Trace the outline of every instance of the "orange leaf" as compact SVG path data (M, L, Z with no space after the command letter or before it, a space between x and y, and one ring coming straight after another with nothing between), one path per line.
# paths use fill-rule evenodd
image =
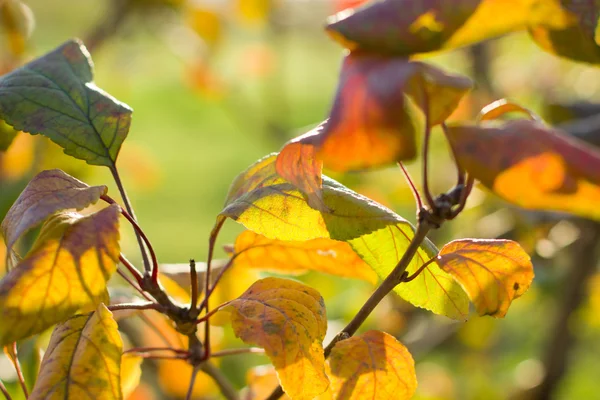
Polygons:
M237 237L234 250L235 265L239 267L248 267L274 271L281 273L300 273L313 270L339 276L363 279L374 284L377 280L377 275L352 249L347 243L324 238L320 238L307 241L286 241L270 239L250 231L244 231Z
M600 219L600 210L597 205L600 201L600 152L556 129L550 128L537 121L510 121L502 126L486 123L479 126L456 124L449 126L448 135L461 166L484 185L506 200L524 208L567 212L581 216Z
M390 399L405 400L412 398L417 386L416 376L413 359L406 347L389 334L373 330L360 335L338 342L333 349L329 358L327 372L331 382L331 390L334 400L386 400Z
M327 390L329 383L325 371L322 343L327 329L327 322L323 300L317 291L298 282L277 278L268 278L255 282L243 295L229 303L226 309L231 311L232 326L236 335L246 343L263 347L276 368L283 389L291 398L300 400L311 399Z
M453 241L444 246L440 253L439 263L443 270L448 272L462 285L474 304L479 315L490 315L496 317L504 317L512 301L527 291L534 277L533 267L527 253L522 249L518 243L508 240L489 240L463 239Z
M454 111L462 97L471 89L471 81L465 77L447 74L432 66L418 62L410 62L403 58L391 58L377 55L352 53L346 56L343 63L337 93L328 119L314 130L291 141L284 147L278 157L276 168L278 173L309 196L309 205L322 210L321 177L321 166L337 171L357 170L388 165L397 161L412 159L416 154L415 132L419 129L420 120L416 113L416 106L427 110L432 125L441 123Z
M279 381L275 369L270 365L261 365L248 370L246 375L246 379L248 386L242 398L244 400L261 400L267 398L272 393L273 389L279 385ZM290 400L290 397L285 394L280 399L286 400Z
M56 169L42 172L32 179L8 212L1 225L6 242L9 251L19 238L26 232L39 224L55 212L68 209L82 209L97 202L107 191L107 186L95 186L91 187L60 170Z

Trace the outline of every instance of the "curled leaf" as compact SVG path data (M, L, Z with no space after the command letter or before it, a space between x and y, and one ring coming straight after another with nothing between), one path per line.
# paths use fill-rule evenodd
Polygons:
M100 165L114 167L121 145L128 133L131 120L132 110L100 89L93 83L92 64L88 51L80 41L69 41L51 52L5 75L0 78L0 117L16 129L34 134L42 134L61 146L67 154L93 165Z
M317 291L298 282L277 278L266 278L256 282L238 298L228 303L226 309L231 310L232 327L236 335L245 342L263 347L274 365L283 389L293 399L312 399L316 396L325 392L329 384L325 371L325 363L322 344L327 328L327 322L323 300Z
M107 186L95 186L91 187L60 170L56 169L42 172L32 179L8 212L1 225L9 252L19 238L26 232L39 224L57 211L72 209L80 210L98 201L107 191Z
M55 328L44 356L38 378L29 399L34 400L76 400L90 398L112 400L119 400L123 398L121 391L120 375L122 348L123 344L115 322L110 311L101 303L95 312L85 315L78 315L59 325Z
M116 269L120 253L118 222L120 211L118 206L114 205L85 217L74 213L60 214L50 219L44 226L41 233L29 254L0 281L0 345L5 345L43 331L53 325L67 319L77 311L94 304L98 304L105 296L107 282Z
M538 122L521 120L508 122L501 126L485 123L478 126L459 124L451 124L448 129L448 137L454 149L459 163L468 173L505 200L525 208L532 209L567 212L584 217L596 219L600 218L600 209L596 206L600 200L600 152L556 129L550 128Z
M464 239L453 241L444 246L440 252L439 263L442 269L452 275L464 288L473 302L479 315L490 315L496 317L504 317L512 301L527 291L534 277L533 267L529 256L516 242L508 240L489 240Z
M328 177L323 176L323 199L328 211L319 211L309 206L306 199L299 190L276 173L274 165L276 155L270 155L257 162L235 180L227 197L226 205L219 217L217 224L226 217L232 218L254 232L272 240L293 241L305 241L322 238L347 242L358 255L370 265L381 278L385 278L392 270L409 245L414 235L414 229L409 222L383 206L352 191ZM457 283L447 274L434 266L429 266L431 273L423 274L409 284L397 286L395 290L401 297L415 305L454 318L463 318L468 312L468 298ZM430 241L426 241L408 267L409 272L415 271L438 252Z
M286 241L270 239L250 231L244 231L236 239L234 251L235 265L239 267L248 267L284 273L301 273L311 270L345 277L358 278L374 283L377 281L377 276L374 272L352 249L347 243L324 238L319 238L307 241Z
M385 400L389 399L406 400L411 399L417 387L417 382L413 358L406 347L389 334L372 330L360 335L338 342L332 350L327 366L327 372L331 382L331 390L334 400Z

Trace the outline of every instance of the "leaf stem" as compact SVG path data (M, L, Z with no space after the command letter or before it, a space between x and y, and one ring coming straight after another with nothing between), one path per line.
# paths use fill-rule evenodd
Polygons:
M163 313L165 308L161 305L153 302L149 302L147 303L127 303L117 304L106 306L110 311L129 310L154 310Z
M252 347L250 348L228 349L211 353L211 357L219 357L233 355L252 353L253 354L264 354L265 350L261 348Z
M30 396L27 388L22 370L18 357L18 351L16 342L14 342L11 349L10 353L10 357L16 371L19 383L22 389L26 399Z
M205 362L200 365L200 369L211 377L219 387L222 394L227 400L238 400L239 398L236 390L218 368L213 364L209 362Z
M225 307L230 302L228 301L215 308L202 317L196 320L196 324L201 324L199 323L206 322L208 326L208 320L216 313L221 310L221 308Z
M432 258L426 262L416 271L411 275L406 277L402 280L403 283L407 283L413 280L418 277L425 268L435 261L439 259L437 255L436 257Z
M193 369L192 374L190 381L185 399L186 400L191 400L192 398L194 386L197 375L199 371L199 367L197 367Z
M414 197L417 204L417 212L423 208L423 203L420 195L408 171L404 166L402 162L398 162L398 166L399 166L404 175L406 180L410 187Z
M123 353L146 353L154 351L169 351L178 354L183 355L187 355L190 353L186 350L182 349L177 349L170 347L135 347L124 351Z
M434 200L429 188L428 167L428 163L429 145L431 133L431 120L429 106L429 97L424 82L421 80L423 99L423 111L425 115L425 128L423 146L422 150L423 158L423 191L429 207L433 209L435 205Z
M190 310L196 311L197 304L198 300L198 276L196 268L195 260L190 258L189 262L190 270L191 293Z
M119 257L120 262L124 265L133 276L136 280L141 289L143 283L143 278L139 271L135 268L131 262L121 253Z
M116 165L114 165L109 168L111 172L116 185L119 191L124 205L127 212L131 217L136 226L137 224L135 214L132 206L121 179ZM143 241L142 234L136 229L136 236L141 253L145 270L148 273L150 273L151 269L148 253ZM107 195L102 197L108 197Z
M152 299L137 285L119 268L118 267L117 272L121 277L128 284L138 292L144 299L148 301L152 301Z
M7 400L12 400L12 398L9 393L8 391L1 380L0 381L0 390L6 399Z

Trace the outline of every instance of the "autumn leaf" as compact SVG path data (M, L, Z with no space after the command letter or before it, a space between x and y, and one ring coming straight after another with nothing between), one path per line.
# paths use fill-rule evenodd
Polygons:
M527 291L534 277L533 267L528 254L516 242L508 240L494 240L463 239L450 242L441 249L439 256L439 263L442 269L452 275L463 287L473 302L479 315L490 315L496 317L504 317L512 301Z
M285 241L305 241L323 238L347 242L358 255L370 265L381 278L387 277L409 245L414 235L414 228L409 222L383 206L354 192L328 177L323 176L323 200L328 210L321 212L309 206L306 199L300 191L275 173L274 161L277 157L273 154L258 161L235 179L226 200L226 205L219 217L217 224L226 216L242 224L248 229L269 239ZM425 272L412 282L395 287L396 293L412 304L452 318L464 318L468 311L468 298L457 283L447 274L434 265L427 267ZM438 252L430 241L426 241L408 266L408 272L414 272Z
M238 298L228 303L225 309L231 311L232 327L236 335L246 343L263 347L276 368L282 387L289 396L295 400L311 399L327 390L329 382L325 373L322 343L327 329L327 322L323 300L316 290L297 282L279 278L266 278L256 282Z
M333 349L327 364L327 373L331 382L330 389L335 400L385 400L389 399L404 400L411 399L417 387L417 381L413 359L406 347L389 334L372 330L360 335L338 342Z
M120 370L121 390L124 399L128 399L129 395L132 394L139 385L142 373L141 367L143 360L141 356L130 353L127 353L122 355Z
M472 87L471 81L466 77L448 74L428 64L372 54L352 53L345 57L342 67L336 96L328 119L317 128L291 141L282 149L277 161L277 172L309 196L309 202L314 208L322 209L321 178L321 166L337 171L360 170L388 165L398 161L413 159L416 154L416 144L415 133L421 125L421 117L417 111L419 108L428 114L430 125L440 124L454 111L461 99Z
M57 326L53 333L43 359L39 375L29 400L51 400L55 399L66 400L72 399L77 400L87 398L113 400L118 400L123 398L121 391L120 378L122 347L122 341L111 313L104 305L100 304L95 312L88 315L78 315Z
M241 396L243 400L258 400L267 398L272 393L273 389L279 385L279 380L276 371L272 365L262 365L249 369L246 375L246 381L248 385L243 395ZM290 400L290 397L285 394L280 399L286 400Z
M128 133L132 110L97 87L92 80L92 62L86 48L78 41L69 41L51 52L0 78L0 117L16 129L34 134L42 134L61 146L67 154L91 164L114 167L121 145Z
M496 124L484 123L478 126L462 124L451 124L448 129L448 136L461 166L485 186L504 199L519 206L530 209L567 212L584 217L596 219L600 219L600 209L596 206L600 201L600 152L563 132L534 121L521 120L508 122L500 126Z
M0 326L0 345L5 345L43 331L53 325L65 320L79 310L92 304L98 304L105 295L107 282L116 269L120 253L118 222L120 211L119 206L113 205L86 217L73 213L60 214L48 220L29 254L0 281L0 318L3 322Z
M288 273L297 274L312 270L339 276L363 279L373 284L377 282L377 276L374 272L352 249L347 243L324 238L319 238L307 241L286 241L270 239L250 231L244 231L236 238L234 250L235 266L247 268L254 268L282 273Z
M370 3L352 12L341 12L330 19L325 31L333 38L349 50L360 50L396 56L408 56L414 54L453 49L512 32L526 29L533 24L555 27L564 26L564 21L559 0L462 0L457 3L444 0L384 0Z
M19 238L26 232L39 224L57 211L72 209L80 210L98 201L102 195L106 194L107 186L95 186L91 187L60 170L55 169L42 172L32 179L8 212L5 217L1 226L9 251Z

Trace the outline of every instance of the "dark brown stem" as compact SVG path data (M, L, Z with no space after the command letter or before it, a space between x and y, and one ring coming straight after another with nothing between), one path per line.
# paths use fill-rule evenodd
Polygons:
M191 296L190 309L196 312L196 310L198 299L198 278L195 261L194 259L190 259L189 263L190 267Z
M205 297L199 308L201 310L205 307L206 303L216 288L219 282L225 273L233 264L234 259L238 256L241 252L233 255L226 265L222 267L217 276L217 277L207 293L206 292Z
M200 365L200 369L211 377L219 387L222 394L227 400L238 400L239 398L237 392L226 377L222 373L219 369L209 362L205 362Z
M193 391L195 383L196 378L199 371L199 367L197 367L193 369L192 374L185 399L187 400L191 400L192 399Z
M7 400L12 400L12 398L9 393L8 391L1 380L0 381L0 390L6 399Z
M150 302L148 303L129 303L117 304L106 306L110 311L129 310L154 310L160 312L164 312L164 307L156 303Z
M238 349L228 349L211 353L211 358L218 357L233 355L253 353L254 354L261 354L265 353L265 350L261 348L242 348Z
M340 341L349 338L355 333L385 296L404 280L406 268L407 268L426 236L430 229L430 225L426 221L418 224L416 232L405 253L392 271L364 304L347 326L334 337L324 350L324 357L328 358L335 345ZM280 398L284 393L280 385L269 396L266 400L275 400Z
M409 185L414 196L417 208L417 212L423 208L423 203L420 195L416 186L409 173L404 166L402 162L398 162L398 165L403 173L407 182Z
M12 345L12 353L10 357L16 371L19 383L26 399L29 398L29 394L20 363L18 357L18 353L17 344L15 341Z
M411 275L406 277L402 280L403 283L407 283L413 280L419 276L425 268L429 266L429 265L439 259L437 258L439 257L434 257L425 263L416 271Z
M143 278L141 274L139 272L128 259L126 259L124 255L121 253L119 259L120 261L127 269L133 276L139 285L141 287L143 283Z
M428 163L429 145L431 133L431 121L429 109L429 97L424 82L421 82L422 86L423 104L423 111L425 115L425 128L423 146L422 153L423 159L422 163L423 169L423 191L429 207L433 209L435 205L434 200L429 188L428 169Z
M456 152L449 138L448 127L444 121L441 126L447 141L449 147L450 147L454 162L457 169L457 182L456 186L464 185L465 181L465 172L458 162L458 157Z

